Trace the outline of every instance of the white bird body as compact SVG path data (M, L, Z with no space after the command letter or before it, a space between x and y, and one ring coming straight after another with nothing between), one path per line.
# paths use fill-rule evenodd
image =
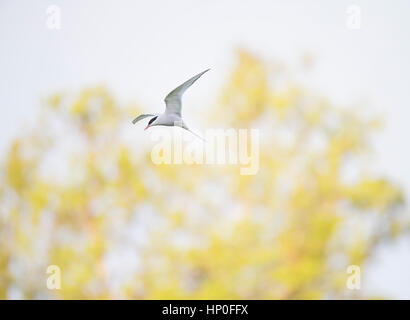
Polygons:
M208 69L204 71L191 78L170 92L165 98L166 108L164 114L142 114L137 117L132 121L134 124L139 121L150 116L151 118L145 130L153 126L178 126L187 130L196 135L196 134L189 129L184 122L182 118L181 112L182 106L182 96L185 91L198 79L206 72L211 69Z
M171 114L163 113L165 114L160 114L157 118L150 126L156 126L160 125L165 126L182 126L184 123L181 117L175 114ZM179 123L180 125L177 124Z

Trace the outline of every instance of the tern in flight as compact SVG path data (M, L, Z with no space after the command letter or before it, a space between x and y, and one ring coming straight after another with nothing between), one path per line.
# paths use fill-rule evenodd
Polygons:
M153 126L178 126L189 131L195 135L203 140L205 140L190 130L182 119L181 112L182 103L181 101L183 93L197 80L205 73L211 69L207 69L188 80L170 92L165 98L165 102L166 106L164 114L142 114L135 118L132 122L134 124L139 121L147 117L151 117L145 130Z

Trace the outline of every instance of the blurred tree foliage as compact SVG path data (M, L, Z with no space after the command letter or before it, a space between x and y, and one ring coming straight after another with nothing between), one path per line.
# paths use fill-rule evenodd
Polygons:
M289 76L289 72L278 63L265 62L244 51L238 51L236 65L207 119L212 121L214 127L259 128L261 133L260 171L255 176L241 176L236 166L178 165L154 165L150 159L150 147L139 140L143 133L131 125L131 120L138 112L137 108L119 106L105 89L100 87L83 90L76 98L62 93L49 97L33 129L28 129L12 143L2 162L0 189L0 298L113 298L160 299L164 298L283 299L343 298L363 295L361 291L351 291L346 288L346 266L353 264L364 267L380 241L396 238L409 229L408 219L403 212L403 195L400 188L370 171L370 136L378 126L378 121L361 116L357 109L336 108L326 99L308 92ZM59 265L62 275L61 290L49 290L46 286L48 265Z

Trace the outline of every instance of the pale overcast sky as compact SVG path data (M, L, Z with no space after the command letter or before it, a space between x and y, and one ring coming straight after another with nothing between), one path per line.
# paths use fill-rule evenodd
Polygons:
M162 97L178 82L211 66L212 71L196 90L186 98L198 105L205 96L210 102L233 65L234 49L240 45L267 59L276 58L293 64L297 61L303 52L308 51L316 57L316 67L306 78L306 85L342 104L367 99L371 111L384 113L387 128L376 138L377 162L375 167L404 188L410 197L410 153L409 142L410 98L409 94L410 74L410 24L408 16L410 12L410 0L382 1L309 0L277 1L268 0L238 1L232 0L118 1L64 1L0 0L0 103L2 110L0 121L0 153L11 139L39 110L39 99L56 90L74 91L85 86L104 84L123 102L137 101L146 106L154 106L159 112L163 107ZM396 298L410 298L410 240L405 238L399 243L384 246L376 255L374 267L363 278L363 289ZM62 25L59 31L46 28L46 8L53 3L61 8ZM346 8L353 4L361 8L361 29L351 30L346 27ZM186 109L187 117L195 117L192 111Z

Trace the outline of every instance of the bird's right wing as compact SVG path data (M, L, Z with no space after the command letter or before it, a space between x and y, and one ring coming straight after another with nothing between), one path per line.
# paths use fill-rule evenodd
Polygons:
M198 79L206 72L210 70L211 69L207 69L188 80L181 85L176 88L167 95L165 99L166 106L166 110L165 113L170 114L175 114L181 117L181 106L182 108L181 100L183 93Z
M134 124L139 121L143 119L149 117L153 117L158 115L155 114L142 114L138 116L131 122Z

